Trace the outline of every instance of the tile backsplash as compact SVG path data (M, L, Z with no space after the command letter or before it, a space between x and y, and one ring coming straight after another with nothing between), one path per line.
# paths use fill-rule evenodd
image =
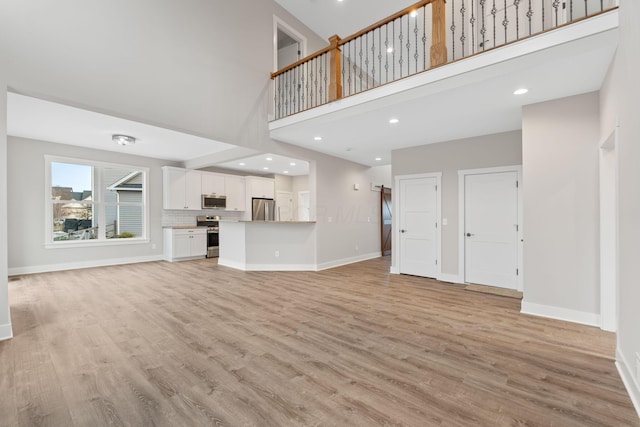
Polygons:
M231 218L236 219L241 218L242 212L229 212L223 211L221 212L209 210L194 211L192 210L163 210L162 217L162 226L175 226L196 225L196 217L204 215L218 215L224 218Z

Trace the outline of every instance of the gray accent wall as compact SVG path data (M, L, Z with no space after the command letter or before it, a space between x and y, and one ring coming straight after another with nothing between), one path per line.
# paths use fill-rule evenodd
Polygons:
M462 170L503 166L522 165L522 147L520 130L488 135L414 147L392 151L392 171L394 178L398 176L429 173L442 172L442 217L447 219L448 225L442 227L442 274L457 275L461 274L458 264L458 171ZM392 251L393 264L397 266L396 251ZM398 203L395 191L392 203ZM394 228L397 229L396 221L394 217Z
M8 180L11 184L8 189L8 243L11 249L8 255L8 266L12 271L55 270L59 266L66 266L94 262L98 265L105 261L114 260L143 260L162 256L163 241L162 230L162 166L167 165L166 161L54 143L14 137L8 137L8 156L11 160L7 166ZM96 246L79 248L49 249L45 248L45 219L42 214L45 210L45 155L49 155L105 162L149 168L149 243ZM152 245L156 245L156 249L152 249Z
M599 94L595 92L527 106L523 107L523 126L524 236L524 302L575 313L577 318L596 318L600 311L599 298L599 171L598 166L600 133L599 124Z

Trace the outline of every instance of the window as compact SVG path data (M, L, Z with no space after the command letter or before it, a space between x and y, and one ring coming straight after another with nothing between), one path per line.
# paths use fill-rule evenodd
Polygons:
M118 165L73 159L58 158L46 156L47 175L47 202L46 243L54 247L59 246L134 242L147 241L147 180L148 168Z

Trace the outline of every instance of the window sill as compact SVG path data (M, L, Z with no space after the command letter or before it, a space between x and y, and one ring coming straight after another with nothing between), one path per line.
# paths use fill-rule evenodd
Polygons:
M52 243L45 243L44 245L45 249L64 249L86 247L116 246L132 245L141 244L146 244L150 243L150 239L146 238L124 238L122 239L96 240L98 239L90 240L79 240L63 241Z

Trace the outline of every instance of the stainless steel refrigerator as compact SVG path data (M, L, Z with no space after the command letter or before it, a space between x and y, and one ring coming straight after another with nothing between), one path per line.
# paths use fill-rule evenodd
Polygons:
M257 221L275 221L275 202L273 199L261 198L252 198L252 220Z

